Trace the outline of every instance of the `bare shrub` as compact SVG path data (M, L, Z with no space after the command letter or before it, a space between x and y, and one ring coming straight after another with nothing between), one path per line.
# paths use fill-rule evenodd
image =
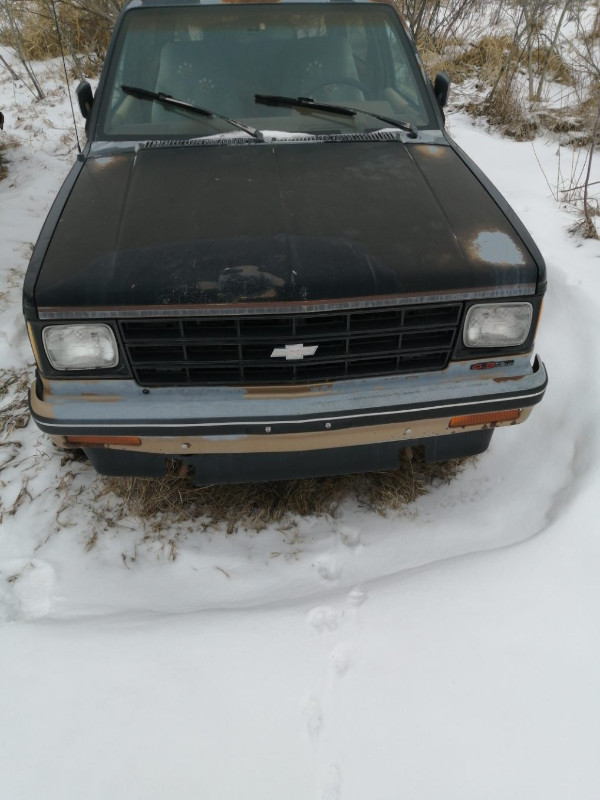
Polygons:
M15 13L14 3L6 2L0 9L2 16L0 19L0 30L7 39L6 43L12 46L18 55L30 82L24 81L29 88L36 97L41 100L44 98L44 93L32 67L23 38L24 27L21 22L19 13L20 9ZM7 67L14 79L16 73L8 66L6 61L2 59L3 65Z
M599 103L588 153L588 160L583 192L583 235L585 238L600 239L594 218L600 216L600 204L597 198L591 199L590 189L592 185L591 180L591 170L600 130L600 103Z
M528 141L534 138L538 130L538 125L536 121L525 113L520 98L516 95L512 86L503 87L496 92L492 99L488 99L483 107L483 112L487 117L490 124L498 126L504 135L509 136L519 141Z
M431 78L440 70L448 71L456 81L460 79L457 74L455 60L465 50L465 42L478 41L482 35L485 5L481 0L447 0L443 3L438 0L396 0L406 19L417 44L423 62Z
M500 73L510 54L513 43L511 37L505 34L498 35L486 35L471 44L457 56L453 60L449 66L454 80L462 81L468 78L476 78L481 82L490 85Z
M579 137L579 143L587 148L586 164L582 183L579 178L567 187L566 191L571 198L576 197L578 192L582 218L575 228L576 232L580 233L586 238L599 238L597 223L597 219L600 214L600 199L594 189L598 184L592 181L592 167L600 136L600 103L598 99L600 95L600 8L598 8L592 26L583 14L579 14L575 19L577 27L577 36L570 39L568 43L569 52L580 93L583 97L580 108L584 122L584 135Z
M440 43L456 37L459 31L464 35L464 27L467 20L473 21L474 17L480 16L483 6L482 0L452 0L444 2L440 0L400 0L399 5L410 26L415 39L421 47L434 42Z
M551 49L549 45L545 44L540 44L531 51L531 65L535 74L544 77L540 77L534 99L541 99L542 88L547 80L566 85L574 85L574 78L572 68L557 49Z
M74 58L80 72L97 71L102 63L111 32L122 5L121 0L53 0L29 0L25 1L7 0L0 8L0 41L15 48L23 63L60 56L60 47L54 16L55 10L65 50Z

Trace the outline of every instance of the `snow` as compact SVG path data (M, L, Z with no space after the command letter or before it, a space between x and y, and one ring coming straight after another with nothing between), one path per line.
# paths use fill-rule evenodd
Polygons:
M0 446L0 502L0 795L8 800L133 799L388 800L532 800L598 800L600 785L597 753L600 745L600 546L597 501L600 473L598 412L600 397L600 243L571 237L572 215L556 204L551 191L558 161L556 141L517 143L497 137L459 113L449 120L452 134L504 193L532 233L548 262L549 290L536 346L551 375L547 396L524 425L496 432L490 451L448 485L437 487L402 513L382 517L348 500L335 517L296 518L258 532L180 523L160 532L132 516L120 517L119 503L86 463L65 462L33 424L4 432ZM44 77L50 97L39 104L0 71L0 106L6 115L5 133L20 144L6 152L10 176L0 183L0 361L6 376L33 364L20 310L20 285L30 251L51 201L75 156L69 108L57 78Z

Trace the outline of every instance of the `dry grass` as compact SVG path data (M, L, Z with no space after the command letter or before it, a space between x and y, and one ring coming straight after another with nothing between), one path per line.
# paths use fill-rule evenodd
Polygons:
M381 515L401 510L435 486L451 481L463 468L465 460L457 460L426 464L422 448L402 450L398 470L288 481L202 487L194 486L188 478L173 474L161 479L119 478L99 478L93 499L105 526L112 527L131 515L150 522L148 536L152 537L152 531L163 534L172 524L190 522L200 523L202 527L223 526L229 534L241 527L258 531L273 523L280 524L294 517L335 515L343 502L350 501ZM22 446L15 432L27 426L30 420L27 397L30 375L28 371L0 370L0 472L15 460ZM67 451L62 454L57 491L64 499L56 515L59 526L67 524L61 518L61 514L73 508L78 496L72 485L78 470L72 470L72 462L82 459L82 451ZM117 496L118 505L104 502L102 512L97 503L111 493ZM18 499L19 506L29 495L26 483Z
M489 124L498 128L504 136L511 137L518 141L528 141L533 140L540 129L540 115L527 115L520 100L515 95L511 88L502 87L497 89L493 96L481 101L468 102L461 106L466 112L475 117L485 117ZM549 115L545 115L545 121L549 124Z
M488 87L494 87L487 95L486 100L472 99L462 107L474 116L485 116L490 124L498 127L503 134L520 141L532 140L542 127L553 131L556 126L566 125L563 113L553 109L531 110L528 103L514 89L514 70L525 70L525 52L516 45L512 37L505 35L485 35L466 49L458 45L445 51L442 67L452 76L453 81L459 84L467 80L475 80L477 90L482 94ZM541 45L532 51L532 65L535 77L534 84L538 85L540 70L547 69L546 79L566 85L574 85L574 76L568 64L556 50L552 50L546 45Z
M8 175L8 168L4 156L5 152L20 146L20 141L15 137L10 135L5 132L0 132L0 180L5 179Z
M3 282L3 288L8 291L0 290L0 306L10 303L11 290L20 290L23 282L23 276L22 272L13 267L7 270L4 275ZM3 396L2 386L0 386L0 397ZM16 373L10 372L11 376L16 375ZM31 251L27 255L29 256Z
M547 75L550 80L565 85L569 86L574 84L574 76L571 68L556 49L552 50L548 45L541 45L533 50L532 57L534 66L538 72L544 68L547 70Z
M504 135L509 136L521 141L533 139L540 125L532 115L526 113L523 101L513 90L512 81L507 79L506 70L519 55L512 37L504 35L486 35L466 48L457 41L453 47L445 47L437 66L449 73L454 83L459 85L468 80L476 81L476 92L472 99L458 106L474 116L484 116L490 124L498 127ZM557 70L560 61L557 56ZM483 98L487 90L487 99ZM539 59L543 56L540 50Z
M523 61L524 54L515 43L512 37L507 35L485 35L470 45L467 49L458 48L458 54L448 59L443 67L453 75L454 80L460 82L473 77L485 85L494 85L497 79L508 66L516 61ZM571 69L560 53L546 45L540 45L532 50L532 65L537 76L542 69L547 69L547 76L550 80L567 85L574 84L574 77Z
M86 61L94 62L96 70L100 65L106 50L114 22L118 13L119 3L102 0L83 0L77 3L63 2L55 3L63 43L67 53L72 54L86 53ZM27 3L12 3L12 15L18 28L22 50L27 58L34 61L60 56L60 50L51 0L32 0ZM15 47L14 35L4 10L4 26L0 25L0 44Z
M506 36L487 35L483 37L445 64L445 68L449 71L455 81L460 82L470 78L475 78L484 84L489 85L493 84L512 55L514 48L512 37Z
M18 437L14 435L16 431L23 429L28 425L30 418L27 399L27 390L30 379L30 374L13 370L0 370L0 474L21 456L22 443ZM29 493L26 491L27 481L25 481L22 491L17 499L16 509ZM0 500L0 524L2 519L2 504ZM11 509L8 513L14 513Z
M26 427L30 418L27 399L27 391L30 379L29 374L12 370L0 370L0 438L4 439L14 431Z
M600 235L597 226L592 218L587 218L584 216L569 228L569 232L574 235L586 239L600 240ZM597 212L594 216L598 216Z
M549 115L545 121L546 127L553 132L566 135L561 136L561 144L571 146L575 148L590 148L594 135L595 120L598 114L598 99L600 95L600 81L595 81L589 91L589 96L580 102L571 104L564 112L564 120L557 119L556 115Z
M239 527L260 530L273 523L280 523L291 516L335 515L341 503L347 500L354 500L360 505L383 515L391 511L398 511L429 491L432 486L448 482L459 473L464 464L463 459L429 464L425 462L422 452L418 449L413 452L407 449L401 457L400 468L393 471L265 483L202 487L196 487L187 479L173 475L160 479L122 478L105 478L106 489L115 494L123 501L123 511L143 519L151 519L160 524L202 520L206 526L224 525L229 534Z
M539 127L537 121L525 114L522 101L516 97L512 87L499 87L493 96L484 103L482 110L491 125L498 126L504 135L511 137L519 141L528 141L534 139Z

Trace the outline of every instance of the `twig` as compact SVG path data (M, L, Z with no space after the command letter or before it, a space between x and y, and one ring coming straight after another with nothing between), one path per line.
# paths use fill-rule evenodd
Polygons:
M588 238L597 238L598 234L594 223L592 219L589 204L589 190L592 164L594 152L600 126L600 102L599 104L594 127L590 144L588 163L586 178L584 185L584 196L583 200L584 208L584 213L586 221L587 229L586 233Z
M562 193L568 194L568 193L580 190L586 188L585 182L584 184L559 191ZM597 185L600 185L600 181L595 181L587 184L588 188L589 187Z

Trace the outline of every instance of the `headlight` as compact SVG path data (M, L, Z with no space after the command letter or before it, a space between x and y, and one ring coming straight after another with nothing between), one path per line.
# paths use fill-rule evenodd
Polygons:
M118 349L113 331L108 325L104 324L91 325L83 324L48 326L43 329L42 337L46 353L51 366L57 370L87 370L117 367L119 359Z
M497 304L493 303L472 306L468 311L464 327L463 339L465 346L473 348L488 347L496 347L500 348L518 346L524 343L529 335L533 314L533 309L531 303L511 303Z

